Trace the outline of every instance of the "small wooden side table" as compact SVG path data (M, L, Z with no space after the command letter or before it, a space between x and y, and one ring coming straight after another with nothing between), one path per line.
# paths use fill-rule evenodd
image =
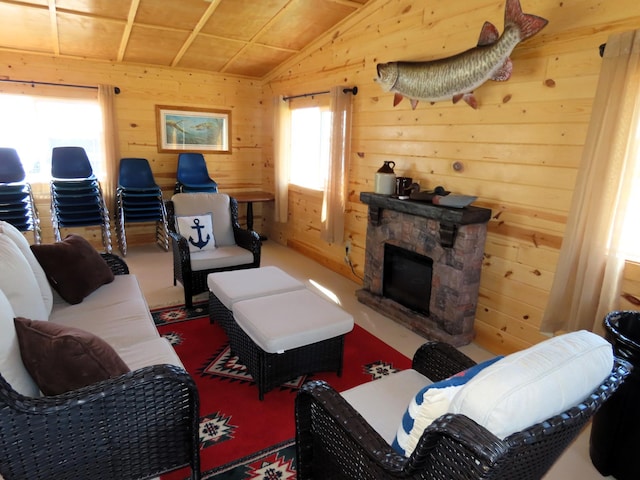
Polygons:
M249 230L253 230L253 202L265 202L274 201L275 198L273 194L265 191L249 191L247 192L241 192L229 193L229 195L236 199L238 203L247 203L247 209L246 216L247 218L247 227ZM261 239L267 239L261 235Z

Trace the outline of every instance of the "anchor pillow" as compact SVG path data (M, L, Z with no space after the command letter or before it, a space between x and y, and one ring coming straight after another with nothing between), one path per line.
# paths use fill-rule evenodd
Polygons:
M186 238L189 246L190 252L196 252L215 249L216 247L213 230L213 220L211 212L206 214L187 216L178 216L176 219L178 232L182 236Z

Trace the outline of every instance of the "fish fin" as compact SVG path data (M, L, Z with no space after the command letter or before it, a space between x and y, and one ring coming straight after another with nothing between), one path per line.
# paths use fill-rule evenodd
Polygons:
M511 77L513 65L511 60L508 56L507 58L501 67L492 75L491 79L495 81L507 81Z
M486 21L483 26L480 35L477 46L484 46L492 44L496 42L500 36L497 28L490 22Z
M462 94L457 94L453 96L452 101L455 105L456 104L462 99L464 95Z
M504 22L505 28L510 25L516 26L521 31L521 41L532 36L544 28L549 21L539 16L523 13L519 0L507 0L505 7L505 18Z
M414 110L415 110L417 106L419 101L415 99L410 99L410 103L413 111Z
M398 105L402 100L405 97L399 93L395 93L394 98L393 105L394 107Z
M478 109L478 104L477 100L473 94L474 93L468 93L463 95L463 100L470 106L474 109Z

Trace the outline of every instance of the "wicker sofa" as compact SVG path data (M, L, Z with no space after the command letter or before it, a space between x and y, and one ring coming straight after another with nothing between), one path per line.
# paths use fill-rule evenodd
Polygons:
M198 422L199 398L194 382L185 370L169 342L159 336L137 280L122 259L110 254L95 254L91 261L102 258L113 274L108 281L91 292L78 303L70 304L52 290L42 267L23 235L7 223L0 222L0 321L0 467L0 479L136 479L151 478L177 468L189 466L193 480L199 478ZM26 367L32 360L19 341L13 321L16 316L66 330L79 329L108 344L131 371L59 394L43 395L35 378ZM95 272L94 268L88 268L89 279ZM65 240L54 246L66 246ZM78 262L84 261L83 255L78 255Z

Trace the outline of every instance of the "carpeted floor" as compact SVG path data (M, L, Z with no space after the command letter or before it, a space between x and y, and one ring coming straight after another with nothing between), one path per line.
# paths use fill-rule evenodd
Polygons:
M218 324L209 322L206 303L198 303L190 312L181 307L162 308L152 311L159 332L170 340L188 372L193 376L200 393L201 408L200 413L201 458L203 478L220 480L295 479L295 447L294 400L298 388L308 379L324 379L340 391L401 369L410 368L409 359L358 326L346 336L342 377L330 372L320 372L307 377L300 377L265 394L264 400L259 402L257 387L237 358L230 355L226 336ZM187 471L179 471L163 476L163 480L186 479Z

